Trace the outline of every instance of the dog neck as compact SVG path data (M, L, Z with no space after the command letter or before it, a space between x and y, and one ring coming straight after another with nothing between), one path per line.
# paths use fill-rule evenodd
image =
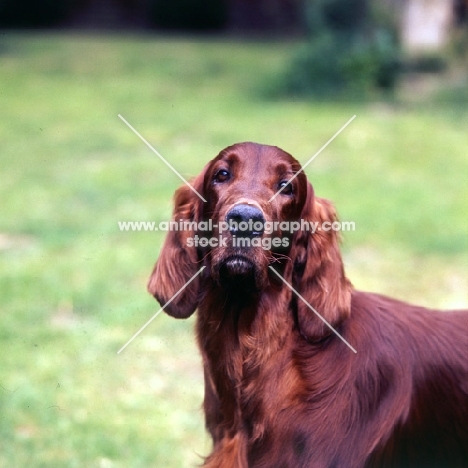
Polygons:
M197 325L198 343L202 352L205 368L214 386L214 393L220 398L219 405L223 427L230 433L241 431L248 431L250 440L258 440L262 438L270 417L274 416L288 400L288 395L278 395L277 389L281 379L290 379L294 370L291 363L288 342L293 339L294 329L294 319L290 311L291 293L286 287L256 294L232 297L232 291L228 292L212 282L200 304ZM279 367L272 368L266 365L273 358L277 364L284 363ZM272 315L272 311L283 311L279 314Z

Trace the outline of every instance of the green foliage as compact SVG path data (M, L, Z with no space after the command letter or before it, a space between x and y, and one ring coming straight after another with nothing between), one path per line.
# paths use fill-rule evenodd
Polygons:
M304 94L327 99L334 97L361 97L371 94L376 90L390 90L394 88L400 69L400 59L395 32L389 15L369 7L367 0L320 0L307 3L307 15L310 35L309 41L296 52L288 69L284 82L286 92L294 94Z
M306 22L306 26L311 36L318 36L328 31L334 34L345 35L352 35L363 29L366 22L368 9L367 0L306 0L304 4Z
M362 97L375 88L390 89L395 85L399 69L399 64L389 40L385 37L373 42L356 43L351 46L343 46L343 42L335 36L329 34L320 36L311 43L301 46L294 56L286 81L286 91L293 94L305 94L328 99L332 97Z
M308 44L304 45L297 51L292 63L291 70L287 83L289 90L295 93L299 93L303 92L308 93L324 94L328 95L336 89L341 89L345 84L345 78L343 72L343 63L345 56L342 49L330 35L324 35L316 40L313 47Z

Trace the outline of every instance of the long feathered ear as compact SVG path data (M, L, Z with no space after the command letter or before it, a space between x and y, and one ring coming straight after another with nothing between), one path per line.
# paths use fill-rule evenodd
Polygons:
M199 222L202 202L198 197L188 186L182 186L175 193L175 205L172 220L179 224L182 220L189 229L179 230L169 230L158 259L148 282L148 291L157 299L162 307L192 278L201 267L199 256L196 248L190 240L194 235L193 224ZM179 293L165 308L165 312L176 318L187 318L194 312L198 305L200 284L200 279L198 276ZM194 182L193 186L201 188L203 175L200 175Z
M349 316L351 303L351 284L345 276L342 259L339 248L339 239L338 232L332 229L332 223L337 220L336 213L332 203L327 200L314 196L312 186L308 183L307 199L300 218L308 221L310 226L316 227L315 232L299 231L293 242L291 257L293 261L293 285L302 296L331 326L336 327ZM308 339L314 341L319 340L332 332L328 326L299 298L297 298L297 321L300 332Z

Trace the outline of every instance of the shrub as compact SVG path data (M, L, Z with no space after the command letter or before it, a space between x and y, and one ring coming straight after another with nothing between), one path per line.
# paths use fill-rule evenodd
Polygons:
M309 39L305 45L301 46L293 57L285 77L286 92L297 94L305 94L328 98L332 96L351 97L359 97L380 89L390 90L395 86L401 66L400 55L396 33L390 17L374 10L363 0L316 0L310 4L306 14L309 32Z

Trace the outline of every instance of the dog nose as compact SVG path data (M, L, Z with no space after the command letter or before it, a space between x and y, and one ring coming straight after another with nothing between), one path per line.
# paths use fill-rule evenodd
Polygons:
M226 215L226 220L231 234L243 237L259 237L263 234L265 227L265 220L262 212L259 208L245 204L239 204L232 208Z

